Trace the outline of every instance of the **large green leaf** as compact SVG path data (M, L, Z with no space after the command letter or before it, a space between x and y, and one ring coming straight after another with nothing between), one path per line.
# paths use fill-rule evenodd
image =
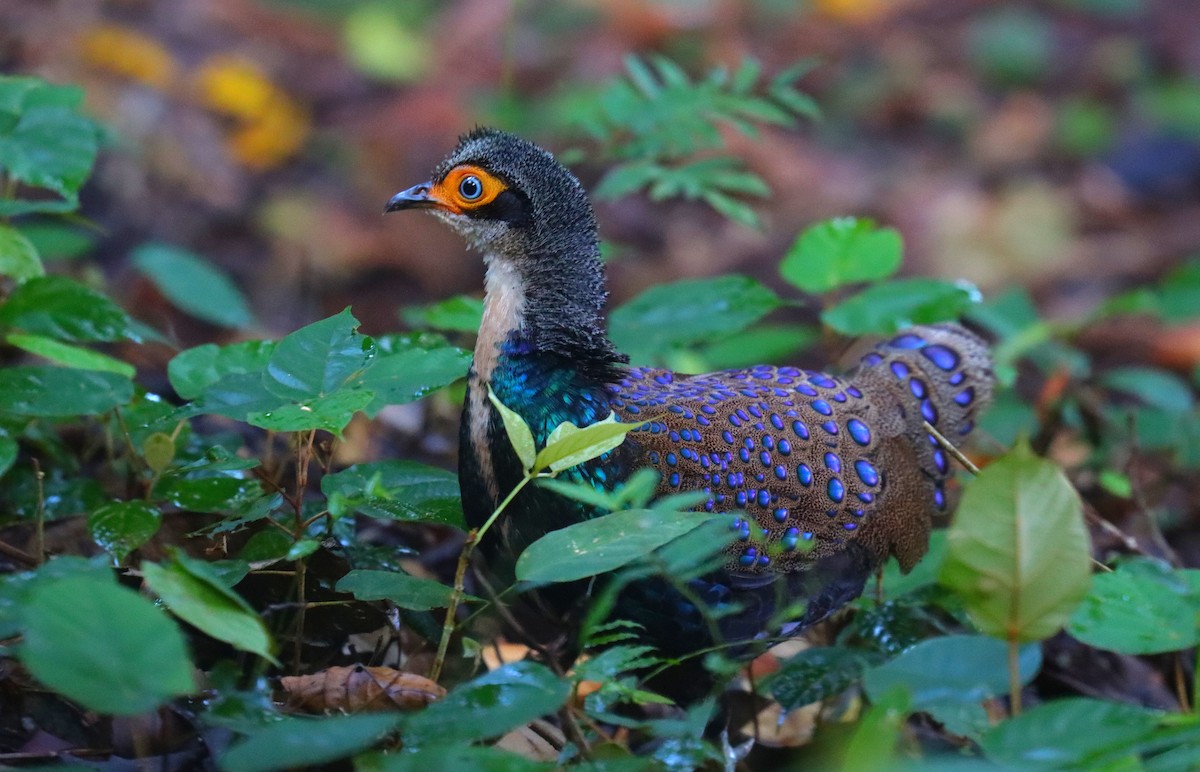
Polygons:
M706 279L690 279L653 287L613 311L610 319L609 330L612 339L618 348L628 353L635 362L644 364L675 348L710 340L742 330L779 306L781 301L772 291L753 279L738 274Z
M375 347L372 339L357 332L359 324L348 308L338 314L308 325L284 337L276 346L268 361L263 383L270 392L286 400L302 402L331 394L355 380L371 364L375 354Z
M223 327L240 328L247 326L254 320L242 293L228 277L198 256L186 250L163 244L146 244L135 250L132 256L133 265L152 280L164 295L178 308L198 318Z
M457 475L445 470L410 461L391 460L359 464L321 478L321 490L329 500L330 511L338 517L357 511L368 516L406 521L442 523L460 528L464 526Z
M274 351L276 343L272 341L244 341L238 343L221 346L206 344L179 352L168 364L168 377L179 396L185 399L194 399L201 396L211 387L235 376L253 374L256 380L248 380L244 390L248 397L267 398L273 403L279 402L261 383L261 375ZM257 392L249 395L251 383ZM236 400L224 400L223 404L230 404Z
M56 200L40 196L29 199L0 199L0 218L31 212L67 212L78 206L78 192L90 173L99 147L100 133L97 124L76 112L84 96L81 89L48 84L40 79L28 77L0 76L0 167L9 178L27 185L46 189L57 195Z
M112 501L91 512L87 518L88 529L94 541L121 562L132 551L141 546L157 532L161 523L162 515L158 507L144 501L135 500L131 501Z
M192 560L177 552L173 560L163 565L144 561L140 567L147 583L175 615L210 636L278 664L271 652L272 643L262 619L243 599L232 590L203 562Z
M1115 751L1118 758L1136 754L1134 744L1152 733L1160 718L1159 713L1135 705L1083 698L1069 698L1047 702L999 724L984 735L981 744L985 754L989 760L1011 769L1097 769L1089 762L1106 753ZM1125 766L1108 768L1134 769L1138 766Z
M184 510L200 512L227 512L234 511L263 495L262 485L258 480L222 475L203 477L185 477L174 473L163 477L155 488L155 495Z
M133 384L128 377L112 373L45 366L21 366L0 369L0 413L29 416L69 416L98 414L129 402L133 394Z
M68 341L116 341L127 338L138 342L141 338L129 316L106 296L67 277L53 275L33 278L16 288L0 307L0 326Z
M936 279L914 278L888 281L873 285L823 312L820 317L826 325L846 335L890 334L917 324L926 324L958 318L979 296L978 290L962 283L952 283Z
M425 610L448 607L454 589L434 580L424 579L393 571L363 570L352 570L337 582L336 591L352 593L358 600L388 600L398 607L413 610Z
M1158 561L1143 559L1120 562L1113 573L1103 573L1095 576L1090 592L1071 618L1068 629L1071 634L1092 646L1128 654L1154 654L1187 649L1200 644L1200 570L1174 570Z
M518 580L539 583L571 581L611 571L648 555L656 549L708 522L726 516L701 513L636 509L617 512L572 525L549 533L526 548L517 561L516 572Z
M418 748L431 745L461 744L501 735L509 730L557 710L567 699L570 689L569 684L542 665L529 661L523 661L504 666L457 687L442 699L429 705L425 710L407 717L403 725L403 735L406 744Z
M984 633L1001 639L1024 642L1046 639L1064 626L1091 584L1090 551L1079 496L1056 464L1036 457L1025 442L987 467L968 485L949 531L947 555L938 580L963 598L968 614Z
M219 758L220 768L228 772L272 772L283 769L320 766L344 758L373 745L395 729L401 719L392 714L363 714L317 718L286 718L253 731L245 740L233 746Z
M19 451L19 447L16 441L6 433L0 430L0 477L2 477L11 467L15 461Z
M364 409L374 396L371 391L360 389L342 389L329 394L305 400L299 403L290 403L277 406L267 410L251 410L246 413L244 421L261 428L279 432L294 432L321 429L340 437L341 433L356 412Z
M869 696L878 699L897 686L903 686L911 696L913 707L918 709L951 702L976 703L1009 693L1008 644L991 637L976 635L954 635L928 639L917 644L890 661L867 671L862 682ZM1041 667L1041 650L1036 644L1022 647L1018 659L1021 684L1029 683Z
M873 220L862 218L843 217L822 221L802 231L780 264L780 272L785 280L804 291L812 293L823 293L847 284L885 278L893 274L900 266L903 246L900 234L892 228L877 228Z
M372 418L384 407L390 404L402 404L416 400L465 376L471 362L471 353L449 345L430 349L415 346L393 353L380 353L371 366L363 375L358 384L374 394L374 398L363 410Z
M182 635L176 625L155 605L132 590L87 576L76 576L39 582L26 599L21 620L25 638L18 654L32 674L49 687L97 712L130 715L146 712L172 697L193 691L192 668Z

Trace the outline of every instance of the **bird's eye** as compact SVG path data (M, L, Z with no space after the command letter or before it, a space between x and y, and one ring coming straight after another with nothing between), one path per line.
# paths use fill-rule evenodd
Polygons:
M472 201L477 199L483 194L483 186L479 178L474 175L467 175L459 182L458 191L462 198L468 201Z

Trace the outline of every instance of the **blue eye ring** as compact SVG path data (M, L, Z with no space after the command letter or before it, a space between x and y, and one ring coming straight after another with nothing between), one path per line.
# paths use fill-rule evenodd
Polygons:
M475 175L466 175L460 181L458 187L459 194L464 200L471 201L477 200L483 195L484 187L480 178Z

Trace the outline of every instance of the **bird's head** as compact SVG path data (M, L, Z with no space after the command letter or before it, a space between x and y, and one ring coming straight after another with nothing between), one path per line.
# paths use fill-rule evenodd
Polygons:
M386 212L414 209L428 209L490 257L510 260L517 268L530 269L530 262L563 257L591 258L596 251L596 227L589 202L578 180L546 151L525 140L499 130L482 128L463 136L454 151L435 168L431 179L394 195L387 204Z

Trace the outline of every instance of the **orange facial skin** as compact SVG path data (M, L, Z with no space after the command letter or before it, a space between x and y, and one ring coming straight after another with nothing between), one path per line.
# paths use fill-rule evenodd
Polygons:
M450 170L443 179L432 186L429 192L429 198L441 208L455 214L464 214L471 210L485 206L495 200L508 187L505 183L482 168L471 164L463 164ZM476 186L471 182L471 178L478 182ZM478 194L473 196L469 195L477 190Z

